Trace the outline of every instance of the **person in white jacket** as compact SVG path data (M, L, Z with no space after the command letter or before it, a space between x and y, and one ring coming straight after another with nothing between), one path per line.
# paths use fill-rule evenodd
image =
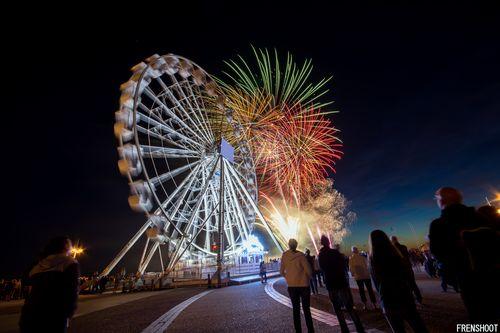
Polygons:
M298 242L294 239L290 239L288 243L289 249L282 254L280 272L285 279L288 287L288 291L293 307L293 316L295 331L301 332L300 304L302 301L302 307L308 332L314 332L314 328L310 308L310 280L313 274L312 269L303 252L297 251Z
M358 288L362 302L363 302L365 309L367 308L367 299L365 293L365 285L366 287L372 304L374 308L377 308L376 303L377 303L375 295L373 290L368 267L368 263L367 258L361 255L357 247L353 246L352 249L352 254L349 259L349 269L358 286Z

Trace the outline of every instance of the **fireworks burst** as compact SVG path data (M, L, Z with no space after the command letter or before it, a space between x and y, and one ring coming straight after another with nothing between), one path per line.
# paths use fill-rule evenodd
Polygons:
M324 115L332 112L320 112L320 108L331 103L319 103L318 99L328 91L324 86L331 78L324 79L315 84L308 82L313 67L311 61L307 60L301 65L295 63L292 56L288 53L284 67L279 61L277 51L272 58L268 50L253 49L258 70L252 71L250 66L241 56L237 61L231 60L226 63L230 69L226 73L229 83L221 82L222 89L227 97L227 104L233 111L233 115L243 127L251 145L260 189L269 195L278 194L298 204L309 193L312 183L323 178L330 171L334 171L334 164L341 156L341 142L336 136L337 131Z
M246 94L250 96L263 93L271 97L271 107L279 107L285 105L292 107L299 105L311 106L317 109L322 108L333 102L320 103L316 101L329 91L325 87L326 83L330 81L331 77L325 78L314 84L308 82L313 68L311 59L306 60L302 65L298 65L293 59L292 55L288 53L284 68L279 61L278 53L275 49L273 61L267 49L256 49L252 47L258 69L258 71L252 70L250 65L245 61L243 57L239 56L237 61L231 60L225 62L229 69L225 74L229 79L229 83L219 80L220 84L224 90L229 90L236 87Z
M232 111L232 115L242 126L251 147L261 196L264 200L263 208L280 242L285 246L289 238L295 238L318 249L317 240L321 234L326 234L334 241L340 241L348 232L347 226L356 218L354 213L346 212L347 202L343 196L332 188L332 182L324 180L329 172L335 172L334 165L342 156L341 142L336 136L338 131L326 116L334 111L323 111L331 102L322 102L318 100L328 92L324 85L332 78L325 78L316 83L309 82L313 66L309 59L299 66L288 53L285 62L280 63L277 52L252 48L255 58L256 68L252 69L251 65L240 56L237 60L227 61L226 82L218 80L225 96L227 105Z
M314 218L314 222L317 228L317 233L327 235L332 243L339 244L349 233L349 226L353 224L357 217L355 213L349 210L349 201L339 192L333 188L333 181L330 179L323 179L315 184L308 202L304 205L304 209L308 211Z
M264 209L266 214L266 218L270 223L273 230L278 240L285 249L287 246L288 240L292 238L298 239L301 231L301 220L298 211L292 209L293 212L289 211L286 201L282 200L280 209L278 208L277 203L265 194L262 195L265 200ZM279 200L275 201L279 203ZM286 213L282 213L283 210Z
M302 206L300 210L294 205L288 205L283 198L273 198L263 195L265 201L263 207L265 211L266 218L270 223L272 228L280 242L285 246L290 238L294 238L298 240L302 247L307 247L314 248L318 253L319 247L319 240L322 235L326 235L332 244L339 244L350 233L349 227L356 219L356 214L349 210L349 203L345 197L339 192L333 188L333 181L330 179L325 179L318 181L315 185L307 203Z
M329 170L334 172L334 162L341 158L340 141L335 135L337 131L328 119L324 118L320 113L312 108L298 111L287 108L284 113L284 117L272 124L267 131L261 131L261 139L255 142L255 158L257 169L257 173L261 178L264 188L268 185L275 191L288 198L293 197L297 202L301 202L301 197L308 195L314 183L323 179Z

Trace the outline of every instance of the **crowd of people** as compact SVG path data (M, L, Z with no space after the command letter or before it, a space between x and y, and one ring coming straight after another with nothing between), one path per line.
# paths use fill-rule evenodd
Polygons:
M349 278L349 271L357 285L365 309L369 308L367 291L372 309L381 308L389 326L393 332L405 332L405 322L416 332L427 332L427 328L417 309L417 304L423 302L423 297L415 281L414 269L424 264L430 276L440 274L445 285L450 285L460 293L471 322L488 322L500 319L500 258L500 221L496 211L488 208L475 209L462 204L462 196L455 188L441 188L436 193L437 203L441 210L441 216L431 223L429 231L429 249L421 253L416 250L409 250L394 236L390 238L383 230L375 230L370 233L367 254L353 246L349 257L341 253L338 243L331 247L329 238L323 235L320 240L321 248L316 259L308 250L304 253L297 250L298 244L294 238L289 240L289 248L281 257L280 273L285 277L293 309L294 330L301 332L300 304L303 311L308 332L315 332L310 307L311 293L318 294L318 286L325 286L342 332L349 332L344 312L349 316L358 332L364 332L364 326L354 305ZM7 300L26 295L19 324L21 332L66 332L77 305L78 292L82 289L102 293L111 285L113 290L132 291L145 287L145 282L140 275L105 277L80 278L80 265L71 255L72 244L68 237L58 237L49 242L36 265L30 270L24 284L19 281L1 281L1 297ZM265 265L261 265L260 271L263 284L267 279Z
M0 300L5 301L22 299L26 296L26 291L24 287L21 279L0 279Z
M429 230L429 249L422 251L415 249L410 250L399 242L396 236L389 237L383 230L374 230L368 235L369 245L368 253L364 254L356 247L351 248L352 254L348 257L340 252L338 245L331 247L328 237L322 236L320 242L322 246L317 259L306 249L305 254L297 250L298 242L294 239L289 239L289 249L282 255L281 273L285 278L293 309L293 319L296 332L301 332L300 306L301 302L308 332L315 332L310 309L310 296L318 293L317 285L322 279L327 291L342 332L349 332L344 312L348 314L355 326L357 332L365 332L364 327L354 306L349 281L349 271L357 284L364 310L368 308L365 288L368 293L371 305L375 309L380 305L389 326L393 332L406 332L405 323L411 327L414 332L428 332L427 328L417 309L417 304L422 304L423 297L415 279L414 270L419 271L422 264L430 276L434 277L440 274L443 291L447 291L447 286L451 285L461 296L470 320L474 322L491 323L500 319L500 284L500 218L495 208L487 206L476 209L463 205L461 193L453 188L445 187L436 191L435 198L441 211L441 216L431 222ZM375 294L373 286L378 294L378 300Z

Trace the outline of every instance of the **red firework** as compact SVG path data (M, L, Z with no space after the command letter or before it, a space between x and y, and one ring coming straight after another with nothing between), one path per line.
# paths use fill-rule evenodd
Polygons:
M303 110L299 107L290 108L284 107L283 117L274 121L259 132L259 139L253 142L254 150L256 157L256 171L260 178L261 188L266 192L271 189L288 198L295 198L299 203L303 197L307 196L315 183L324 178L328 171L335 172L334 163L342 157L340 149L342 145L336 134L338 130L334 128L330 120L324 117L320 111L312 108Z

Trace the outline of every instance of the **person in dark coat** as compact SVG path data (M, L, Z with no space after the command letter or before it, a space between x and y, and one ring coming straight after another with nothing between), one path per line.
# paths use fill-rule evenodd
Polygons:
M410 281L412 277L408 267L399 251L393 245L386 234L380 230L375 230L371 232L369 239L369 259L371 276L375 286L380 296L380 302L385 316L393 332L399 333L405 331L404 321L406 321L415 332L427 332L425 325L416 308L413 292Z
M40 332L66 332L69 325L69 321L72 317L77 307L77 303L79 284L79 264L70 254L72 243L68 237L58 237L51 240L43 251L41 259L31 270L29 274L29 283L31 286L31 290L25 301L21 313L19 325L21 333Z
M106 286L109 280L110 279L106 276L102 276L99 280L98 282L99 286L99 293L101 294L105 292Z
M410 260L410 255L408 250L406 246L400 243L397 237L392 235L391 239L392 243L401 254L403 258L404 263L408 266L408 269L411 275L410 280L411 286L415 297L418 303L421 304L422 302L422 296L419 288L415 280L415 276L413 271L413 267Z
M267 273L266 266L264 261L261 261L259 266L261 281L262 284L267 283Z
M441 216L431 223L429 231L430 249L432 253L441 264L447 275L458 282L459 290L470 319L474 321L482 321L495 320L500 317L500 312L498 301L500 294L498 260L499 255L498 246L498 235L476 211L473 207L468 207L462 204L463 200L460 192L453 188L445 187L439 189L435 195L438 206L441 210Z
M311 267L311 269L313 272L313 274L311 278L310 283L311 292L313 295L317 295L318 293L318 286L316 277L314 273L315 271L314 267L315 257L310 255L310 251L311 250L307 249L305 251L305 256L308 262Z
M329 293L329 297L332 303L334 310L339 322L342 333L349 332L349 329L342 311L342 307L345 307L355 325L357 332L365 332L359 316L354 309L352 295L350 290L348 274L346 270L346 261L345 256L336 249L330 248L330 243L329 238L323 235L321 238L321 243L322 247L319 252L318 259L320 267L323 272L325 285Z

